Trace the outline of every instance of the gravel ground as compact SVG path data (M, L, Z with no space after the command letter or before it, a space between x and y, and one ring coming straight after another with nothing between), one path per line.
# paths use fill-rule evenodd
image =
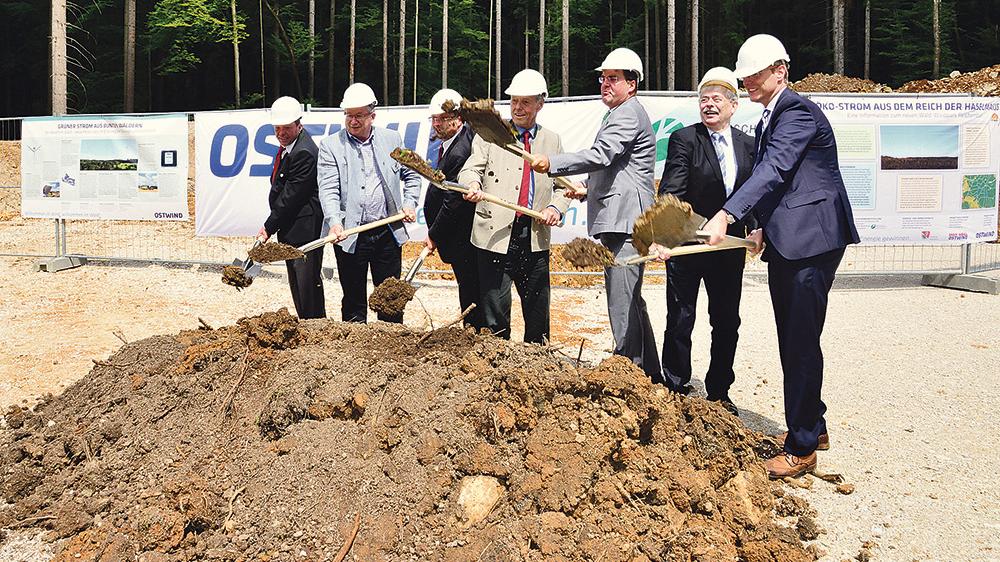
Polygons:
M833 290L824 340L827 364L825 389L832 450L820 453L820 470L841 473L857 490L849 496L836 493L833 486L817 479L809 490L793 490L808 499L818 511L817 521L825 531L815 542L831 561L854 558L867 540L874 560L1000 560L1000 496L993 473L1000 456L984 437L996 427L992 415L1000 398L1000 334L1000 298L921 286L914 277L840 278ZM55 274L35 273L29 258L0 258L0 340L0 407L27 402L46 392L58 392L88 372L92 359L105 359L121 342L198 326L198 317L215 327L291 303L283 275L267 274L241 293L221 284L219 269L203 267L92 265ZM767 432L782 431L781 376L768 291L762 276L747 277L743 296L741 341L736 360L737 379L731 394L748 426ZM598 360L608 353L611 340L602 288L553 288L553 341L575 357L581 337L586 339L583 360ZM448 281L430 281L421 286L406 312L407 324L417 329L445 323L457 314L457 292ZM707 369L709 330L703 296L695 336L695 377ZM23 535L12 533L0 548L0 561L49 559L34 547L15 546ZM665 309L664 287L653 285L644 291L658 338L662 339ZM327 282L328 311L339 312L339 284Z

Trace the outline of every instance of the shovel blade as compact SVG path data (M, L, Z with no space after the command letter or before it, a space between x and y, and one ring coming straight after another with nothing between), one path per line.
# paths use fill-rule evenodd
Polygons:
M232 265L244 269L245 275L250 278L254 278L260 275L262 268L261 264L252 261L248 259L244 260L237 259L233 259Z

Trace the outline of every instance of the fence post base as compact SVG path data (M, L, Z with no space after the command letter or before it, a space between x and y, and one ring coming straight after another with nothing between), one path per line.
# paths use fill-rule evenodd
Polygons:
M86 265L87 259L83 257L75 256L65 256L65 255L37 262L35 266L35 271L56 272L64 270L71 269Z
M934 286L995 295L1000 294L1000 277L972 274L927 274L922 277L922 285Z

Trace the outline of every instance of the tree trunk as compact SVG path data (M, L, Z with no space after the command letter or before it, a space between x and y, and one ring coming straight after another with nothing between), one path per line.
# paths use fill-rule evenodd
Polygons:
M845 0L833 0L833 17L834 59L833 63L834 69L834 73L844 75L845 55Z
M66 0L52 0L51 7L51 41L50 45L51 83L51 104L52 116L66 115L67 110L67 35Z
M404 105L404 100L403 95L404 89L405 67L405 40L406 18L406 0L400 0L399 41L398 72L398 80L397 101L399 105Z
M388 104L389 96L388 71L389 62L388 61L388 0L383 0L383 15L382 19L383 43L382 47L383 69L383 88L382 99Z
M500 99L501 83L501 54L502 4L502 0L496 0L496 13L494 37L496 42L495 47L495 94L494 99Z
M665 65L667 70L667 80L666 89L671 91L675 89L676 85L676 52L675 48L676 28L676 5L675 0L667 0L666 31L666 44L667 44Z
M136 0L125 0L124 23L124 112L129 113L134 112L135 68L136 24ZM237 105L239 102L239 97L237 92Z
M336 0L330 0L330 26L328 32L328 80L327 89L328 105L332 107L336 104L334 87L335 77L335 38Z
M351 0L350 21L349 46L349 83L354 83L355 69L356 30L356 0Z
M448 29L449 23L448 4L448 0L443 0L442 11L442 88L447 88L448 78Z
M700 9L699 4L699 0L692 0L691 11L691 90L695 89L699 81L699 13Z
M234 79L234 89L235 105L237 108L241 106L241 83L239 43L238 32L238 25L236 5L236 0L230 0L230 7L233 38L233 57Z
M569 25L569 0L563 0L562 5L562 95L564 97L569 96L569 38L570 34Z
M315 0L309 0L308 7L308 25L309 35L311 42L308 59L308 94L310 99L315 99L315 27L316 11ZM235 0L230 0L235 10Z
M489 96L492 91L493 59L493 25L494 9L495 5L493 0L490 0L489 4L490 6L488 25L488 46L487 69L487 82L486 95Z
M414 26L414 32L413 75L413 82L412 86L413 96L413 103L415 106L417 102L416 98L417 86L418 59L419 19L419 0L414 0L415 5L414 10L414 17L415 21Z
M528 68L530 66L529 59L529 50L528 23L527 12L526 10L524 21L524 68Z
M649 28L649 6L648 1L643 1L644 9L644 65L647 73L649 73L652 68L650 64L650 49L649 43L650 39ZM646 84L646 90L649 90L651 82L650 76L647 75ZM657 67L657 73L659 70Z
M545 0L539 0L539 38L538 71L544 75L545 71L545 31L546 21Z
M871 21L870 9L871 7L871 0L866 0L865 5L865 32L864 55L864 79L870 79L870 43Z
M296 90L297 96L301 99L303 92L294 51L292 47L291 42L283 25L279 16L278 9L269 3L266 3L276 23L280 39L285 47L291 62L291 67L296 86ZM280 76L280 72L276 72L276 76ZM280 88L276 87L276 91L280 92ZM277 5L277 1L274 3Z
M940 0L933 0L933 36L934 48L933 69L932 74L934 79L938 79L940 76L940 56L941 52L940 45L940 19L939 15L940 7Z

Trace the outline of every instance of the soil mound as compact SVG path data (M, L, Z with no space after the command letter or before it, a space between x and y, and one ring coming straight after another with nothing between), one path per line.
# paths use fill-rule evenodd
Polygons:
M615 265L615 260L614 256L606 247L591 240L577 237L562 247L562 257L572 264L576 268L581 270L588 269L600 269Z
M954 92L963 93L967 92L977 96L1000 96L1000 64L984 68L977 71L962 73L955 71L948 77L935 80L927 80L923 79L908 82L899 88L897 92L918 93L945 93Z
M878 93L891 93L893 89L888 86L865 79L849 77L837 74L813 73L790 85L796 92L855 92Z
M435 331L424 341L403 326L344 324L326 320L301 321L279 311L215 330L196 330L129 343L59 397L45 399L33 410L11 408L0 427L0 527L39 526L63 541L57 560L189 560L332 560L361 516L361 525L350 551L352 559L369 561L568 560L642 561L687 560L811 561L795 529L776 525L781 488L772 488L758 460L762 439L717 405L654 388L642 372L620 356L583 369L547 348L511 342L454 328Z

